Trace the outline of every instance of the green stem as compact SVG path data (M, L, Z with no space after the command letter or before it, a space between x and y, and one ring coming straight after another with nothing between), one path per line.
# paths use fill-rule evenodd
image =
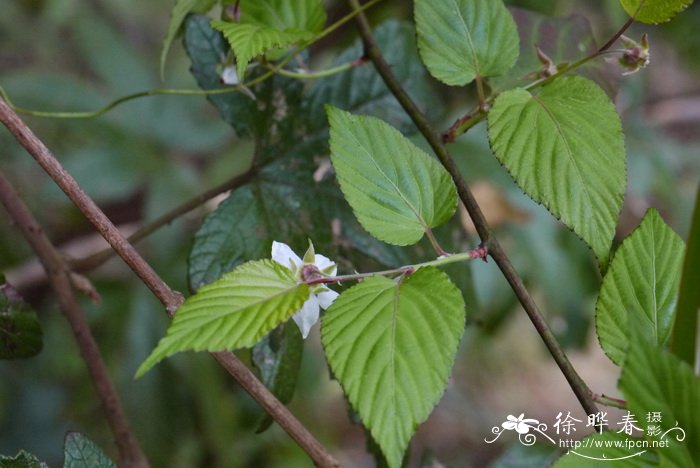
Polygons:
M363 60L356 60L331 68L315 72L300 70L296 72L284 69L280 69L275 72L279 75L295 79L307 80L308 79L317 79L326 77L341 73L365 63ZM272 69L273 66L268 64L268 67Z
M602 47L572 64L566 66L549 76L541 78L529 84L523 88L527 91L543 86L547 84L561 76L577 69L589 62L603 55L610 53L610 48L634 22L634 17L631 17L624 23ZM483 87L477 76L477 89L479 93L480 104L478 109L455 122L451 128L444 132L442 138L445 143L451 142L485 119L488 113L483 110L489 107L498 96L498 93L484 100L482 105Z
M261 82L280 72L286 64L290 61L299 53L321 39L327 36L351 20L358 15L383 0L370 0L366 4L335 22L313 38L304 42L295 48L282 60L264 74L250 81L231 87L212 89L156 89L139 92L123 96L94 111L72 112L59 112L34 110L17 106L11 101L4 89L0 85L0 95L9 106L16 112L36 117L72 119L82 119L98 117L110 111L121 104L140 98L158 95L176 95L203 96L225 94L236 92L244 92L244 88L248 88Z
M384 276L401 275L413 272L420 268L430 266L441 266L462 261L471 260L478 258L473 251L456 254L442 256L434 260L410 265L403 266L398 268L373 272L351 274L347 275L327 276L317 279L310 280L305 283L310 285L339 283L345 281L355 281L376 276Z

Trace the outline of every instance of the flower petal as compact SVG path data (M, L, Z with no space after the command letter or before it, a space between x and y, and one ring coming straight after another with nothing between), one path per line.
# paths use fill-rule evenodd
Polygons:
M314 263L319 270L323 271L327 268L331 266L336 266L331 271L326 273L331 276L335 276L337 273L337 267L335 263L328 258L320 254L316 254L314 258Z
M309 299L307 300L299 311L293 315L293 319L299 328L304 339L306 339L312 327L319 320L319 302L315 295L311 295Z
M315 294L318 300L320 307L325 310L328 308L339 295L339 293L329 289L325 290Z
M502 423L502 427L507 430L513 430L516 428L517 424L516 422L512 421L506 421Z
M295 271L302 262L302 261L287 244L275 241L273 240L271 256L273 260L293 271Z

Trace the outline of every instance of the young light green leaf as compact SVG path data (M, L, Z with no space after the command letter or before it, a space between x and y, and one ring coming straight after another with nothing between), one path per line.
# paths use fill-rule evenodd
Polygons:
M279 30L294 29L317 33L323 29L326 19L326 15L324 10L322 0L296 0L292 2L288 0L241 0L241 22L269 27Z
M649 24L656 24L668 21L680 12L687 8L694 0L620 0L622 6L629 15L635 17L636 21Z
M501 75L515 64L519 51L519 39L515 23L501 0L415 0L415 17L420 55L427 68L434 77L449 85L460 86L470 83L477 77L485 77Z
M494 153L524 191L535 200L544 204L550 212L559 218L590 246L603 267L607 265L609 252L625 190L625 156L623 135L620 120L611 101L595 83L580 77L564 77L544 87L537 96L521 88L504 92L496 100L488 118L489 137Z
M394 128L377 118L354 115L328 105L327 110L330 126L331 158L341 189L363 227L376 238L395 245L409 245L419 241L426 230L441 225L451 217L457 206L456 190L449 176L439 163L413 144Z
M251 347L275 327L289 318L302 307L309 296L309 286L298 282L290 270L271 260L250 261L238 267L218 280L202 288L182 305L174 317L165 336L138 370L136 376L142 375L161 360L178 352L187 350L211 352Z
M660 448L657 452L660 459L660 466L687 467L700 465L700 420L697 416L700 405L700 380L689 366L670 353L645 343L632 343L618 384L626 399L630 411L637 417L638 426L647 433L651 425L660 429L660 433L657 437L669 443L668 447ZM646 416L651 412L659 413L659 421L649 421ZM681 429L686 437L676 438L682 435Z
M684 249L683 241L664 222L656 210L650 209L636 230L626 238L615 254L605 275L596 307L596 330L602 348L614 363L622 365L630 340L638 341L662 348L668 340L673 324Z
M273 48L291 45L302 40L308 39L314 35L307 31L292 29L282 31L262 25L214 21L210 24L214 29L223 33L236 57L236 67L240 81L244 80L247 66L251 59Z
M599 460L604 459L614 466L615 462L624 463L624 468L646 468L658 466L658 457L653 451L641 449L631 449L624 445L627 440L641 444L644 440L630 436L623 432L616 432L617 428L609 427L613 430L588 435L581 441L582 447L570 450L556 461L552 468L589 468L593 465L591 459Z
M114 462L93 442L82 434L75 432L69 432L66 436L64 444L64 463L63 468L116 468Z
M394 280L383 277L370 278L344 292L327 311L322 320L322 340L330 367L342 386L353 408L359 415L386 457L390 467L399 467L403 454L418 424L426 419L444 391L464 327L465 311L462 295L445 274L432 267L424 267L406 278Z

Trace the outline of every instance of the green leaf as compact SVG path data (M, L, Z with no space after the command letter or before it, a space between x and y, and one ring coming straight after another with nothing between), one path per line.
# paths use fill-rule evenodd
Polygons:
M537 96L521 88L502 93L496 100L488 118L489 137L494 153L524 191L558 217L591 247L602 267L606 266L625 189L625 159L624 142L620 120L611 101L595 83L580 77L564 77L545 86Z
M671 342L671 350L678 356L692 367L695 365L698 315L700 307L700 288L696 285L700 284L700 243L700 187L698 187L691 227L688 236L688 243L680 283L676 314L676 320L673 328Z
M303 84L299 81L278 76L274 76L252 88L255 100L245 94L238 92L208 96L208 100L216 106L225 121L232 126L238 135L277 141L289 145L288 141L300 139L302 135L299 125L294 125L295 119L285 117L298 115L297 110L301 103ZM185 47L192 63L191 71L202 89L213 89L230 88L221 83L220 74L230 47L220 33L211 28L209 18L201 15L189 15L185 24ZM250 75L256 77L263 70L257 70Z
M656 210L650 209L636 230L626 238L615 254L609 268L604 277L596 307L596 328L601 347L615 364L622 365L630 341L642 342L652 346L663 347L668 341L673 324L684 248L683 240L667 226Z
M445 274L432 267L424 267L406 278L394 280L383 277L372 277L347 290L338 297L322 318L322 340L331 370L342 386L352 406L381 448L391 468L399 466L409 441L417 426L426 419L444 391L464 328L465 313L462 295Z
M652 450L628 448L624 445L626 441L638 442L642 443L639 438L629 436L623 432L618 433L616 428L610 428L614 430L590 434L581 441L582 446L578 448L573 448L566 454L559 458L553 466L557 468L589 468L594 464L593 460L598 460L601 466L605 463L613 465L624 463L624 468L647 468L651 466L658 466L658 458Z
M0 455L0 468L48 468L48 465L41 461L34 455L21 450L16 456L12 457Z
M309 286L298 282L291 271L271 260L259 260L243 264L213 283L202 288L182 305L174 317L165 336L138 370L136 376L142 375L161 360L178 352L188 350L213 352L251 347L275 327L288 319L300 309L309 296Z
M282 403L289 403L293 397L301 364L303 351L303 339L298 326L292 320L279 326L252 348L252 361L255 367L259 370L262 381ZM266 430L273 421L269 414L265 413L256 432L260 433Z
M652 425L659 427L662 432L671 431L662 439L669 441L669 447L660 448L656 451L660 458L660 466L698 466L700 462L700 421L697 416L700 405L700 381L689 366L670 353L650 345L636 343L632 343L620 377L619 387L626 398L629 410L637 417L638 427L646 431ZM651 412L658 412L661 416L661 422L648 422L647 415ZM677 429L673 429L676 425L685 432L685 439L680 443L676 438L680 433Z
M250 184L235 190L216 210L209 214L195 236L194 243L189 259L189 282L193 291L213 281L239 264L251 259L269 257L272 240L282 239L294 249L301 252L308 244L310 236L321 246L331 242L330 221L326 216L322 201L334 195L327 192L328 187L317 184L312 177L316 167L311 159L284 158L265 167Z
M449 85L458 86L466 85L478 77L500 76L513 66L517 60L519 49L519 40L515 23L501 0L415 0L415 16L420 54L427 68L434 77Z
M220 31L228 41L235 55L237 72L240 80L244 81L247 66L251 59L273 48L291 45L302 40L308 40L314 35L307 31L292 29L282 31L265 26L254 24L233 23L220 21L212 21L211 25L213 29Z
M292 3L288 0L242 0L240 4L241 10L241 23L255 24L281 30L294 29L317 33L323 29L326 20L326 16L321 0L296 0Z
M691 0L620 0L621 5L630 16L634 16L636 21L649 24L656 24L668 21L677 14L685 9L694 2ZM638 8L642 5L641 9Z
M64 444L64 463L63 468L116 468L116 466L96 444L80 433L74 432L69 432L66 436Z
M385 242L397 245L409 245L419 241L426 230L441 225L451 217L457 206L456 190L449 176L439 163L413 144L398 131L381 120L372 117L356 116L328 105L327 109L330 125L331 158L341 189L363 227L372 235Z
M4 282L4 277L0 274L0 359L17 359L33 357L41 351L43 344L43 335L36 312L30 306L26 304L13 286Z

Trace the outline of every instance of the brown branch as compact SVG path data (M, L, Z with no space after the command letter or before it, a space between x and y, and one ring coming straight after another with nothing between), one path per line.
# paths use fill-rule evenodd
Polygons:
M169 224L181 216L189 212L215 197L227 191L236 189L250 182L255 176L260 168L253 166L246 172L230 179L194 197L142 227L126 238L129 243L134 244L147 237L162 227ZM83 258L77 259L72 259L68 262L75 271L86 272L94 269L100 266L117 253L113 248L108 248Z
M78 185L74 178L66 172L50 151L4 101L0 98L0 119L20 143L39 163L54 181L69 197L79 209L93 224L117 253L149 288L165 307L168 315L172 316L184 300L181 294L172 290L124 237L94 202ZM257 400L278 424L290 435L318 466L327 467L339 467L339 463L271 392L257 379L232 352L220 352L212 354L252 397Z
M75 180L62 166L43 143L33 133L4 100L0 99L0 120L7 127L17 140L31 155L72 201L127 264L151 290L154 294L168 308L168 312L171 316L182 301L182 295L170 289L147 262L143 259L131 244L127 241L95 203L80 187Z
M508 282L546 346L568 382L585 411L589 414L596 414L598 410L592 398L592 393L586 384L576 371L566 355L506 254L492 232L481 210L458 168L442 141L439 133L435 131L425 115L407 93L385 60L373 37L370 26L364 13L360 13L356 18L359 30L362 37L366 56L372 61L381 77L427 141L455 183L458 193L468 212L484 245ZM354 11L359 8L359 0L348 0Z
M137 467L148 467L149 464L130 427L118 395L109 375L84 314L73 292L69 271L61 256L46 236L43 230L4 175L0 171L0 201L3 205L30 245L43 265L53 290L56 295L62 311L70 326L99 397L105 415L115 438L119 454L120 466Z

